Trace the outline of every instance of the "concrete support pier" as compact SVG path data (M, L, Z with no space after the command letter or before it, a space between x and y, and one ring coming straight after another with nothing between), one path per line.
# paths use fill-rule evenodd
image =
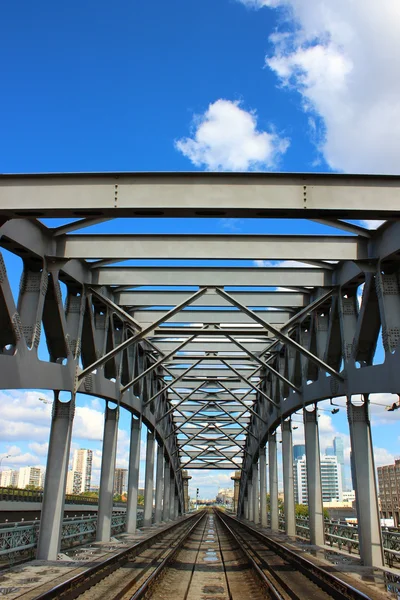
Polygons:
M116 459L119 414L119 406L112 410L106 402L102 453L98 511L96 540L106 542L110 540L111 536L111 523L113 507L114 482Z
M269 473L270 506L270 526L272 531L279 531L279 522L278 499L278 478L277 455L277 449L276 434L274 433L268 435Z
M351 447L355 485L360 551L360 556L364 566L371 566L380 567L384 565L384 561L378 502L373 449L369 413L369 404L368 395L364 395L364 403L360 407L352 404L350 396L347 400L347 410L350 433Z
M137 527L137 502L138 496L139 474L141 431L141 420L137 419L132 415L131 420L130 449L129 461L128 484L127 507L126 532L128 533L135 534Z
M296 533L295 512L294 489L293 464L293 447L292 438L291 419L282 422L282 447L283 469L284 501L285 525L285 534L294 537Z
M183 514L185 514L189 512L189 481L192 477L189 475L187 470L183 470L182 473L183 489L184 505L183 510Z
M153 500L154 472L154 453L155 437L152 431L148 430L147 433L146 459L145 472L144 506L144 510L143 527L150 527L152 524Z
M235 475L230 479L234 481L234 489L233 506L233 510L234 514L239 517L239 502L238 504L240 487L241 473L240 471L235 471Z
M56 560L61 545L61 531L64 512L64 507L67 473L71 442L72 427L75 410L75 395L73 394L69 402L59 402L59 392L54 392L54 399L47 462L44 492L37 552L37 560Z
M317 410L308 411L304 409L303 414L305 433L306 459L307 471L307 481L309 516L310 540L313 545L324 545L324 525L320 459L320 451Z

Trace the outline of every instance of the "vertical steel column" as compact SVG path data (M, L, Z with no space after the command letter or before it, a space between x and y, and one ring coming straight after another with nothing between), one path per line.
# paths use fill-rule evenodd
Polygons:
M254 505L253 510L253 520L255 524L259 524L260 520L259 492L259 481L258 462L253 464L252 471L252 477L253 485L252 483L253 491L253 501Z
M69 402L59 402L59 392L55 390L52 416L43 499L37 553L37 559L44 560L56 560L60 549L62 524L63 520L67 472L70 451L72 427L75 410L75 393Z
M270 526L272 531L279 531L279 521L278 498L278 478L277 455L277 450L276 433L268 434L269 472L270 505Z
M291 536L295 536L296 532L295 512L294 489L293 464L293 449L292 438L291 419L282 422L282 446L283 468L284 500L285 526L285 534Z
M252 482L252 470L251 470L247 485L248 487L248 520L253 522L254 518L254 496L253 491L254 493Z
M139 474L140 454L141 432L141 420L136 419L132 414L131 421L130 448L128 482L127 509L126 532L132 534L136 532L137 526L137 504L138 494Z
M176 519L175 518L175 474L171 468L170 475L170 503L169 518L172 520Z
M145 488L144 493L145 497L144 502L144 512L143 527L150 527L152 524L153 502L154 467L154 451L155 437L154 432L148 430L147 433L146 459L145 472Z
M246 496L244 499L244 517L247 521L249 518L249 511L248 507L249 507L248 497Z
M174 506L175 506L174 518L177 519L179 516L179 498L178 494L175 494Z
M360 547L360 555L362 562L365 566L380 567L384 565L384 561L381 531L375 474L375 469L373 449L369 415L369 404L368 395L364 395L364 403L361 407L353 405L350 396L347 400L347 408L354 472L358 526L358 531Z
M322 494L319 439L317 410L309 411L304 409L303 414L305 433L307 481L309 516L310 540L312 545L324 545L324 523Z
M266 496L267 492L266 485L266 450L265 445L260 447L259 459L260 479L260 517L261 527L267 527L267 517Z
M113 507L114 483L116 458L119 414L119 406L112 410L106 402L103 440L101 470L97 522L96 541L109 541L111 537L111 523Z
M164 465L163 446L157 443L157 450L156 473L156 483L155 506L155 523L160 523L162 520L162 510L163 488L163 475Z
M164 485L163 508L163 521L166 522L170 519L170 468L169 463L167 459L165 459L164 466Z

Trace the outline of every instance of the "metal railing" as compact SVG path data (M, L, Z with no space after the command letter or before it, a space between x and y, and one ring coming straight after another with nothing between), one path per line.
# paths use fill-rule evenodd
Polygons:
M16 523L3 524L0 528L0 561L6 564L12 564L18 560L29 559L34 557L38 539L40 524L39 520ZM97 516L67 518L63 521L62 528L62 532L61 549L63 550L95 540L97 527ZM111 531L112 535L117 535L125 531L126 513L114 512L112 516L111 527ZM137 523L138 527L142 527L143 517L142 510L138 514Z
M357 526L344 524L333 521L325 520L325 543L340 550L346 550L349 554L354 553L359 554L359 538ZM394 563L400 563L400 531L393 528L384 528L382 531L382 538L385 557L388 566L392 567ZM310 540L309 520L307 517L296 517L296 535L306 540ZM283 516L279 516L279 531L285 531L285 520ZM268 524L269 522L269 514L268 516Z
M31 502L41 503L43 500L43 490L34 490L4 487L0 487L0 501ZM90 497L77 494L66 494L65 499L66 504L94 505L98 505L98 497ZM114 502L114 506L126 506L126 502Z

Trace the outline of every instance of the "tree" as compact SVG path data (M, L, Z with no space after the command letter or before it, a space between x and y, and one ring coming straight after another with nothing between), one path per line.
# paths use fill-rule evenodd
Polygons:
M283 514L284 510L284 503L282 499L280 498L278 498L278 510L279 514ZM267 512L269 513L270 511L270 495L268 492L266 495Z

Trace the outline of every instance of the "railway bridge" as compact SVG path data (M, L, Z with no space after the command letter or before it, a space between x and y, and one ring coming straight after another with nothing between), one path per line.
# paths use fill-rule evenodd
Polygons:
M286 535L296 535L292 458L292 414L302 410L305 430L310 538L316 546L324 543L318 422L318 402L344 396L346 400L356 496L361 558L364 565L383 567L384 561L369 411L369 394L388 392L396 405L400 388L399 342L400 338L400 178L387 176L253 173L102 173L84 174L0 175L0 247L20 257L24 265L18 300L14 300L5 263L0 261L0 384L2 389L46 389L55 392L37 558L54 561L59 553L76 393L105 399L103 446L97 528L97 541L110 541L118 423L120 411L130 411L131 423L126 533L136 533L141 429L147 427L144 526L175 519L188 513L187 487L191 469L225 469L235 472L235 510L238 518L263 527L278 531L278 497L277 428L282 430L283 482ZM306 221L326 226L326 234L243 235L235 232L223 235L193 233L193 224L203 219L256 219L293 224ZM173 220L191 218L190 227L181 234L158 234L156 226L159 219ZM130 233L131 218L142 219L152 233ZM115 220L111 233L97 233L104 222ZM368 220L383 221L376 230L361 225ZM63 218L65 223L54 228L48 219ZM267 487L271 496L268 516L266 503ZM60 392L69 392L70 400L60 398ZM40 347L47 347L47 360L41 354Z

